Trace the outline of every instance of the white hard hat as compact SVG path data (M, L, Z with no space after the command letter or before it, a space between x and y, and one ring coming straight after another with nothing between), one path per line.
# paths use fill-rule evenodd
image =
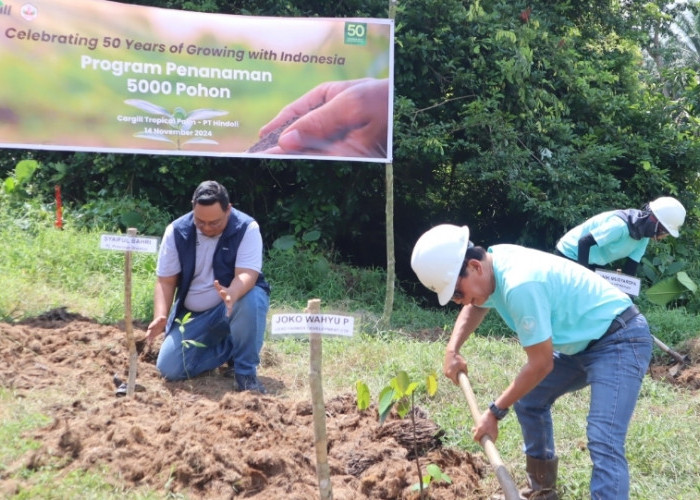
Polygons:
M446 305L454 295L454 291L469 243L470 230L467 226L459 226L448 224L442 224L432 228L424 233L418 240L414 247L411 258L411 266L422 284L432 291L437 293L440 305Z
M660 197L648 204L652 212L668 232L668 233L677 238L679 235L679 228L683 225L686 214L686 210L678 200L672 197Z

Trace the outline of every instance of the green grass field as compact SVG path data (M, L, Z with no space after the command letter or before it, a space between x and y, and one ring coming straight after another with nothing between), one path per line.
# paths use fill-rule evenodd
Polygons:
M322 313L353 314L357 319L357 334L351 339L324 339L324 390L328 396L352 389L358 379L367 383L374 398L399 369L416 378L435 370L438 374L438 391L434 398L421 397L419 403L445 431L445 444L481 454L480 446L470 439L471 416L461 391L441 375L443 350L457 311L453 306L437 310L422 309L398 290L390 327L380 327L384 296L384 273L379 270L359 270L336 264L324 257L299 251L295 253L271 252L265 260L265 270L273 286L272 313L303 310L309 298L322 298ZM124 318L124 254L99 249L99 234L33 225L31 231L18 227L6 213L0 234L0 320L10 323L60 306L107 324ZM700 499L700 431L700 397L697 392L645 377L636 412L630 428L627 449L632 480L631 497L637 499ZM31 438L31 430L47 424L42 394L19 395L0 384L0 498L160 498L156 492L128 490L106 483L96 471L64 475L50 467L34 470L23 468L8 469L8 465L36 445ZM524 362L524 352L494 313L465 345L462 353L469 361L469 378L482 408L503 390ZM557 450L560 457L559 491L563 499L587 499L591 463L584 444L588 395L587 390L560 398L554 410ZM655 335L673 346L700 333L700 319L683 311L656 308L645 311ZM132 302L134 320L150 321L155 255L134 253ZM288 378L308 378L308 343L296 339L268 339L265 345L277 358ZM518 484L525 479L519 425L511 414L501 424L497 448ZM33 485L17 494L8 494L16 483ZM483 481L496 483L492 474ZM425 331L431 332L432 340L426 340Z

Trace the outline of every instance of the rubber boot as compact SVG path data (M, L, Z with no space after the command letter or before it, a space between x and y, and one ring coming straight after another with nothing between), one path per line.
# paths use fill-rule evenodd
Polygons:
M526 470L528 478L528 487L520 490L520 495L522 499L537 500L558 500L558 496L555 488L558 464L558 457L548 460L540 460L526 455Z

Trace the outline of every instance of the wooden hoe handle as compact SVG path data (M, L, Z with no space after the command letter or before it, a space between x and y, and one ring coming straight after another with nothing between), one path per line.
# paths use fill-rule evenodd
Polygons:
M520 496L513 480L506 468L490 436L485 435L480 439L480 444L484 449L490 464L491 464L507 500L518 500ZM465 396L475 422L478 422L481 415L477 404L475 395L473 391L466 373L460 372L458 376L459 384Z

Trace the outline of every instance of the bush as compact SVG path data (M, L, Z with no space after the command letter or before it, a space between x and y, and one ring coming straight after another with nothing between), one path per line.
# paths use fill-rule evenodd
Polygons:
M158 236L162 235L165 228L173 218L169 213L153 204L148 199L126 196L119 198L97 198L72 211L66 210L67 221L78 229L99 230L118 232L123 232L132 227L137 229L140 235Z

